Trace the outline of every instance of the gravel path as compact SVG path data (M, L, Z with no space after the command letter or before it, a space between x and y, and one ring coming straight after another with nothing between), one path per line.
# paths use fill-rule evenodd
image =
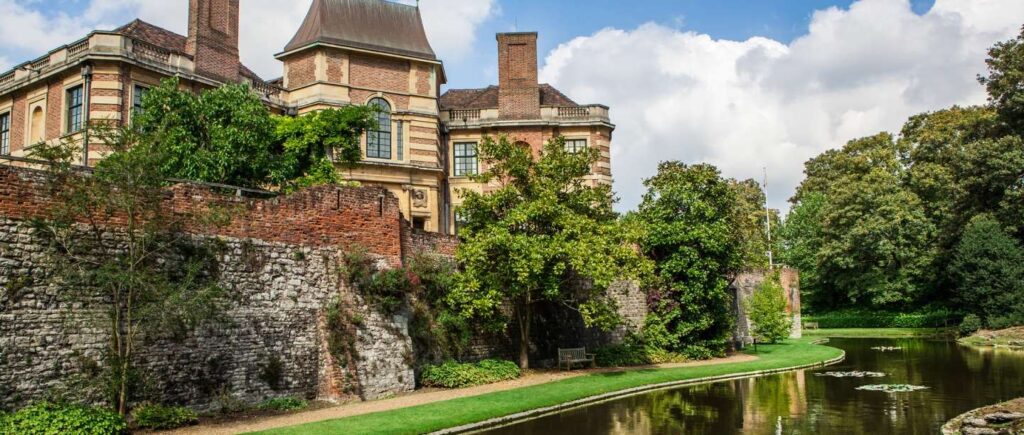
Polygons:
M387 399L364 402L357 402L291 414L209 425L194 426L163 433L178 435L210 435L233 434L266 430L383 411L391 410L459 398L475 396L490 393L552 382L588 374L656 368L669 368L690 367L751 361L758 359L752 356L740 354L725 358L684 363L628 368L577 370L571 372L549 371L535 371L514 380L474 387L453 390L425 389Z

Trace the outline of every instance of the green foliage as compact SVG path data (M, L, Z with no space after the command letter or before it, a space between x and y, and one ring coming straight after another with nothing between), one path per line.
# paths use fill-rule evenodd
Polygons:
M270 398L257 405L257 408L261 410L278 411L291 411L304 409L308 407L308 402L299 398L289 397Z
M86 435L109 435L126 433L127 425L124 419L116 413L103 409L81 405L57 404L46 402L41 402L22 409L0 420L0 434L9 435L34 434L47 435L79 434Z
M280 389L284 376L284 366L279 356L275 355L271 355L267 360L267 362L261 366L259 376L260 380L267 384L272 390L276 391Z
M457 310L448 303L447 295L454 288L455 282L456 265L452 259L436 255L417 253L409 259L407 269L413 286L412 315L409 326L417 363L430 362L437 363L445 360L462 358L469 343L479 328L476 324L458 315Z
M644 325L644 341L647 345L680 353L690 358L706 358L724 354L731 333L732 317L731 313L732 299L725 276L743 266L742 254L738 249L737 233L732 226L735 207L735 192L714 167L709 165L686 165L679 162L661 163L657 176L645 181L648 190L636 216L645 229L641 244L642 251L654 262L657 281L648 298L651 311Z
M315 185L338 183L342 180L335 170L334 160L350 166L361 160L359 141L363 132L375 126L374 108L352 105L343 108L322 110L298 117L273 116L258 96L246 85L225 85L196 94L180 86L175 77L148 91L143 99L143 110L133 117L133 125L141 134L143 146L166 157L155 168L161 177L219 183L252 188L277 187L286 192Z
M482 385L519 378L520 370L516 363L504 360L484 360L477 363L459 363L452 360L439 365L429 365L424 368L421 377L421 382L424 386L446 388L462 388L471 386Z
M133 123L145 138L145 145L167 156L154 168L159 176L218 183L247 187L260 187L269 181L276 160L272 152L275 135L275 123L261 99L245 85L229 85L218 87L196 94L180 87L178 78L164 80L162 85L149 90L143 98L143 110L134 116Z
M486 172L474 177L474 181L495 183L499 187L488 195L470 191L460 191L464 200L458 212L467 219L457 257L461 268L455 287L447 299L464 319L490 319L493 324L502 324L502 305L510 302L519 334L520 366L527 369L532 306L541 300L562 303L579 311L586 325L611 329L619 320L605 291L613 282L637 276L645 264L629 245L636 233L617 221L611 207L613 199L608 185L591 186L585 179L600 157L597 148L577 153L566 152L563 138L552 139L535 157L529 148L513 144L505 135L496 139L488 137L481 142L478 150Z
M951 269L956 285L956 300L962 309L981 318L984 323L996 329L1024 324L1024 248L1006 233L998 221L988 215L980 215L971 221L964 233L962 239L956 249Z
M766 224L766 217L770 217L772 230L775 231L782 225L776 210L766 211L766 195L759 183L751 179L742 181L728 180L735 194L735 201L732 227L736 233L735 238L740 243L739 254L741 267L745 269L766 269L769 265L769 259L767 253L769 249L778 250L769 242Z
M964 336L968 336L979 330L984 326L980 317L973 313L965 316L960 325L959 326L959 330L960 334Z
M758 343L775 343L789 337L792 327L792 317L786 312L786 301L783 288L776 275L765 280L745 302L745 309L752 324L752 334Z
M933 328L949 326L955 324L958 317L955 313L943 308L936 308L915 312L903 313L872 310L868 311L860 310L843 310L803 316L803 322L817 322L820 328L828 329L841 328Z
M1004 42L998 43L988 51L989 57L986 61L990 75L979 80L986 86L992 105L999 110L1005 119L1011 120L1018 127L1024 126L1024 27L1022 27L1021 34L1015 38Z
M688 359L680 354L644 345L639 339L629 339L623 344L599 347L595 352L597 364L602 367L625 367L658 364L684 362Z
M175 406L167 406L156 404L145 404L135 408L132 412L132 417L135 425L142 429L163 430L167 430L192 425L198 423L198 416L195 411L185 407Z
M345 253L343 259L344 273L347 279L348 284L358 291L364 296L369 304L379 309L386 314L395 314L400 310L404 303L406 295L412 291L412 283L408 272L402 268L396 268L377 270L376 260L370 256L365 248L355 247Z
M781 263L799 270L801 298L806 309L822 306L831 305L830 294L821 290L821 279L818 273L818 254L823 244L823 222L822 215L826 200L825 195L816 191L804 195L800 201L793 205L786 220L777 233L781 243L779 258Z
M322 110L298 117L277 117L276 134L281 147L276 166L271 175L271 179L283 185L285 191L322 184L336 184L340 182L340 177L335 169L333 159L345 165L352 166L361 159L360 139L363 132L376 126L374 110L368 106L349 105L343 108Z
M103 141L113 153L98 163L91 176L71 169L67 161L54 160L74 155L61 150L79 148L74 142L35 145L30 155L51 159L48 169L49 190L54 197L49 219L35 221L36 233L46 241L55 272L53 277L63 299L107 313L95 319L111 336L105 376L110 386L109 398L121 415L127 414L127 404L134 399L143 375L136 370L137 353L143 337L153 340L163 338L180 339L204 321L215 319L225 306L226 296L215 280L216 263L207 249L197 249L190 235L180 230L182 217L167 213L163 206L165 180L154 169L165 162L166 156L141 144L139 131L131 127L116 129L91 127L92 136ZM111 247L108 220L118 221L117 247Z

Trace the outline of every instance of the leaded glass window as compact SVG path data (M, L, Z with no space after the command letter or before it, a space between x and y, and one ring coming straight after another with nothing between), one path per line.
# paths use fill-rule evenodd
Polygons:
M82 86L77 86L67 90L67 133L69 134L77 132L82 129L83 101L83 90Z
M477 144L472 142L467 143L454 143L454 166L453 170L456 177L462 176L475 175L478 171L478 163Z
M584 139L565 139L564 144L565 150L570 153L578 153L584 151L587 147L587 141Z
M0 155L10 155L10 120L11 116L9 112L8 113L0 114Z
M368 131L367 136L366 154L368 158L385 159L391 159L391 106L387 101L381 98L375 98L369 101L369 106L377 108L377 120L378 124L377 129Z

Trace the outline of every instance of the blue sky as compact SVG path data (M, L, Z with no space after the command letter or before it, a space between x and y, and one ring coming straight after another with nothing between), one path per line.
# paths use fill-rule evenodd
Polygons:
M1018 34L1024 21L1024 0L590 0L422 0L421 9L432 46L445 63L451 88L483 87L497 82L495 32L539 31L540 80L554 85L578 102L608 104L616 130L612 148L613 175L622 211L636 207L643 193L642 180L653 175L660 160L715 164L726 177L760 179L763 168L769 168L771 206L787 210L787 200L803 178L803 162L852 139L885 131L897 133L908 116L955 105L984 104L986 94L975 78L984 72L987 47ZM180 33L186 33L187 0L0 0L0 71L81 37L94 28L111 28L137 17ZM266 78L278 77L283 69L273 58L299 26L311 0L242 0L242 61Z

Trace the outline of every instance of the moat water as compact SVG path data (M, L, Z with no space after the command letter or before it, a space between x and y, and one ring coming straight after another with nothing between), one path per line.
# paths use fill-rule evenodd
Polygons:
M1024 352L966 347L951 341L924 339L833 339L828 345L846 350L846 361L833 366L764 377L722 382L653 392L576 409L492 430L488 434L528 435L537 434L804 434L936 434L947 420L972 409L1024 396ZM928 387L914 392L892 393L856 389L871 384L905 384ZM885 373L885 377L828 377L821 373L865 371ZM879 347L900 348L896 350L874 350Z

